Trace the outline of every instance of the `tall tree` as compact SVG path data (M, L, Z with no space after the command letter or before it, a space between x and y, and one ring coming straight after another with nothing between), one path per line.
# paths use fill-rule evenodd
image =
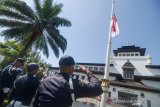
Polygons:
M25 46L20 53L19 56L22 57L24 56L27 49L32 47L36 50L40 50L42 51L44 55L49 56L49 46L52 49L56 57L59 57L59 50L61 49L63 53L66 49L67 44L67 40L60 34L58 27L63 26L67 27L71 26L71 22L68 20L64 18L62 18L58 16L62 10L63 5L59 4L53 3L53 0L34 0L34 10L23 1L19 0L6 0L8 1L3 1L0 6L0 26L2 27L6 27L6 29L2 31L2 35L4 36L6 40L10 39L14 39L17 41L21 43Z

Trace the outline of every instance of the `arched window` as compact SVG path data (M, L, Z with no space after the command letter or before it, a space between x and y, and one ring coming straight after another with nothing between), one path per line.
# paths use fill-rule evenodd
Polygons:
M123 72L123 78L125 79L129 79L133 80L134 78L134 73L135 67L131 64L133 63L129 62L129 60L122 66Z

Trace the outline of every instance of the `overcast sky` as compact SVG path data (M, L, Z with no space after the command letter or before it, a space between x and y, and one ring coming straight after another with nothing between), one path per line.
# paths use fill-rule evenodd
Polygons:
M105 63L107 42L108 42L109 23L111 11L111 0L56 0L57 3L63 3L64 7L62 9L61 17L64 17L70 20L72 24L72 26L68 28L60 28L61 34L67 39L68 43L67 49L65 53L60 52L60 57L64 55L70 55L74 57L76 62L93 63ZM125 45L132 45L139 46L142 48L146 48L146 55L150 55L152 57L152 61L154 65L160 65L160 26L159 28L160 22L160 0L116 0L115 9L120 31L120 35L116 38L113 39L112 44L112 50L119 48ZM52 66L58 66L58 62L59 58L55 58L54 54L50 51L50 57L47 59L44 57L48 63L52 64ZM33 3L32 0L24 0L31 6L33 7ZM112 54L113 56L113 51Z

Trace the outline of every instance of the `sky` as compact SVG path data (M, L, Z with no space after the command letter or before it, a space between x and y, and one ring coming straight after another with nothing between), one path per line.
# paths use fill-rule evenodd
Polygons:
M73 25L70 27L61 27L59 28L62 35L67 39L68 43L67 48L64 54L60 51L60 57L56 58L51 50L49 58L43 57L42 58L53 66L58 66L59 58L65 55L72 55L76 62L91 63L105 63L107 46L108 40L109 25L111 14L111 8L112 0L53 0L59 3L63 3L62 13L58 16L69 19ZM160 65L160 26L159 28L160 23L159 18L160 20L160 0L115 0L115 13L117 17L118 25L119 25L120 33L118 37L112 39L112 50L119 48L122 46L131 45L139 46L142 48L146 48L146 55L150 55L152 58L152 64L156 65ZM29 5L33 8L33 4L32 0L23 0ZM112 51L111 56L113 55L113 51Z

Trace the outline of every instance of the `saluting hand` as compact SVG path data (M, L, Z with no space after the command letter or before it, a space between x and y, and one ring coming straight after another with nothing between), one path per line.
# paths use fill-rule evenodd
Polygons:
M91 71L90 71L85 67L81 65L79 65L80 69L81 72L87 74L92 74Z

